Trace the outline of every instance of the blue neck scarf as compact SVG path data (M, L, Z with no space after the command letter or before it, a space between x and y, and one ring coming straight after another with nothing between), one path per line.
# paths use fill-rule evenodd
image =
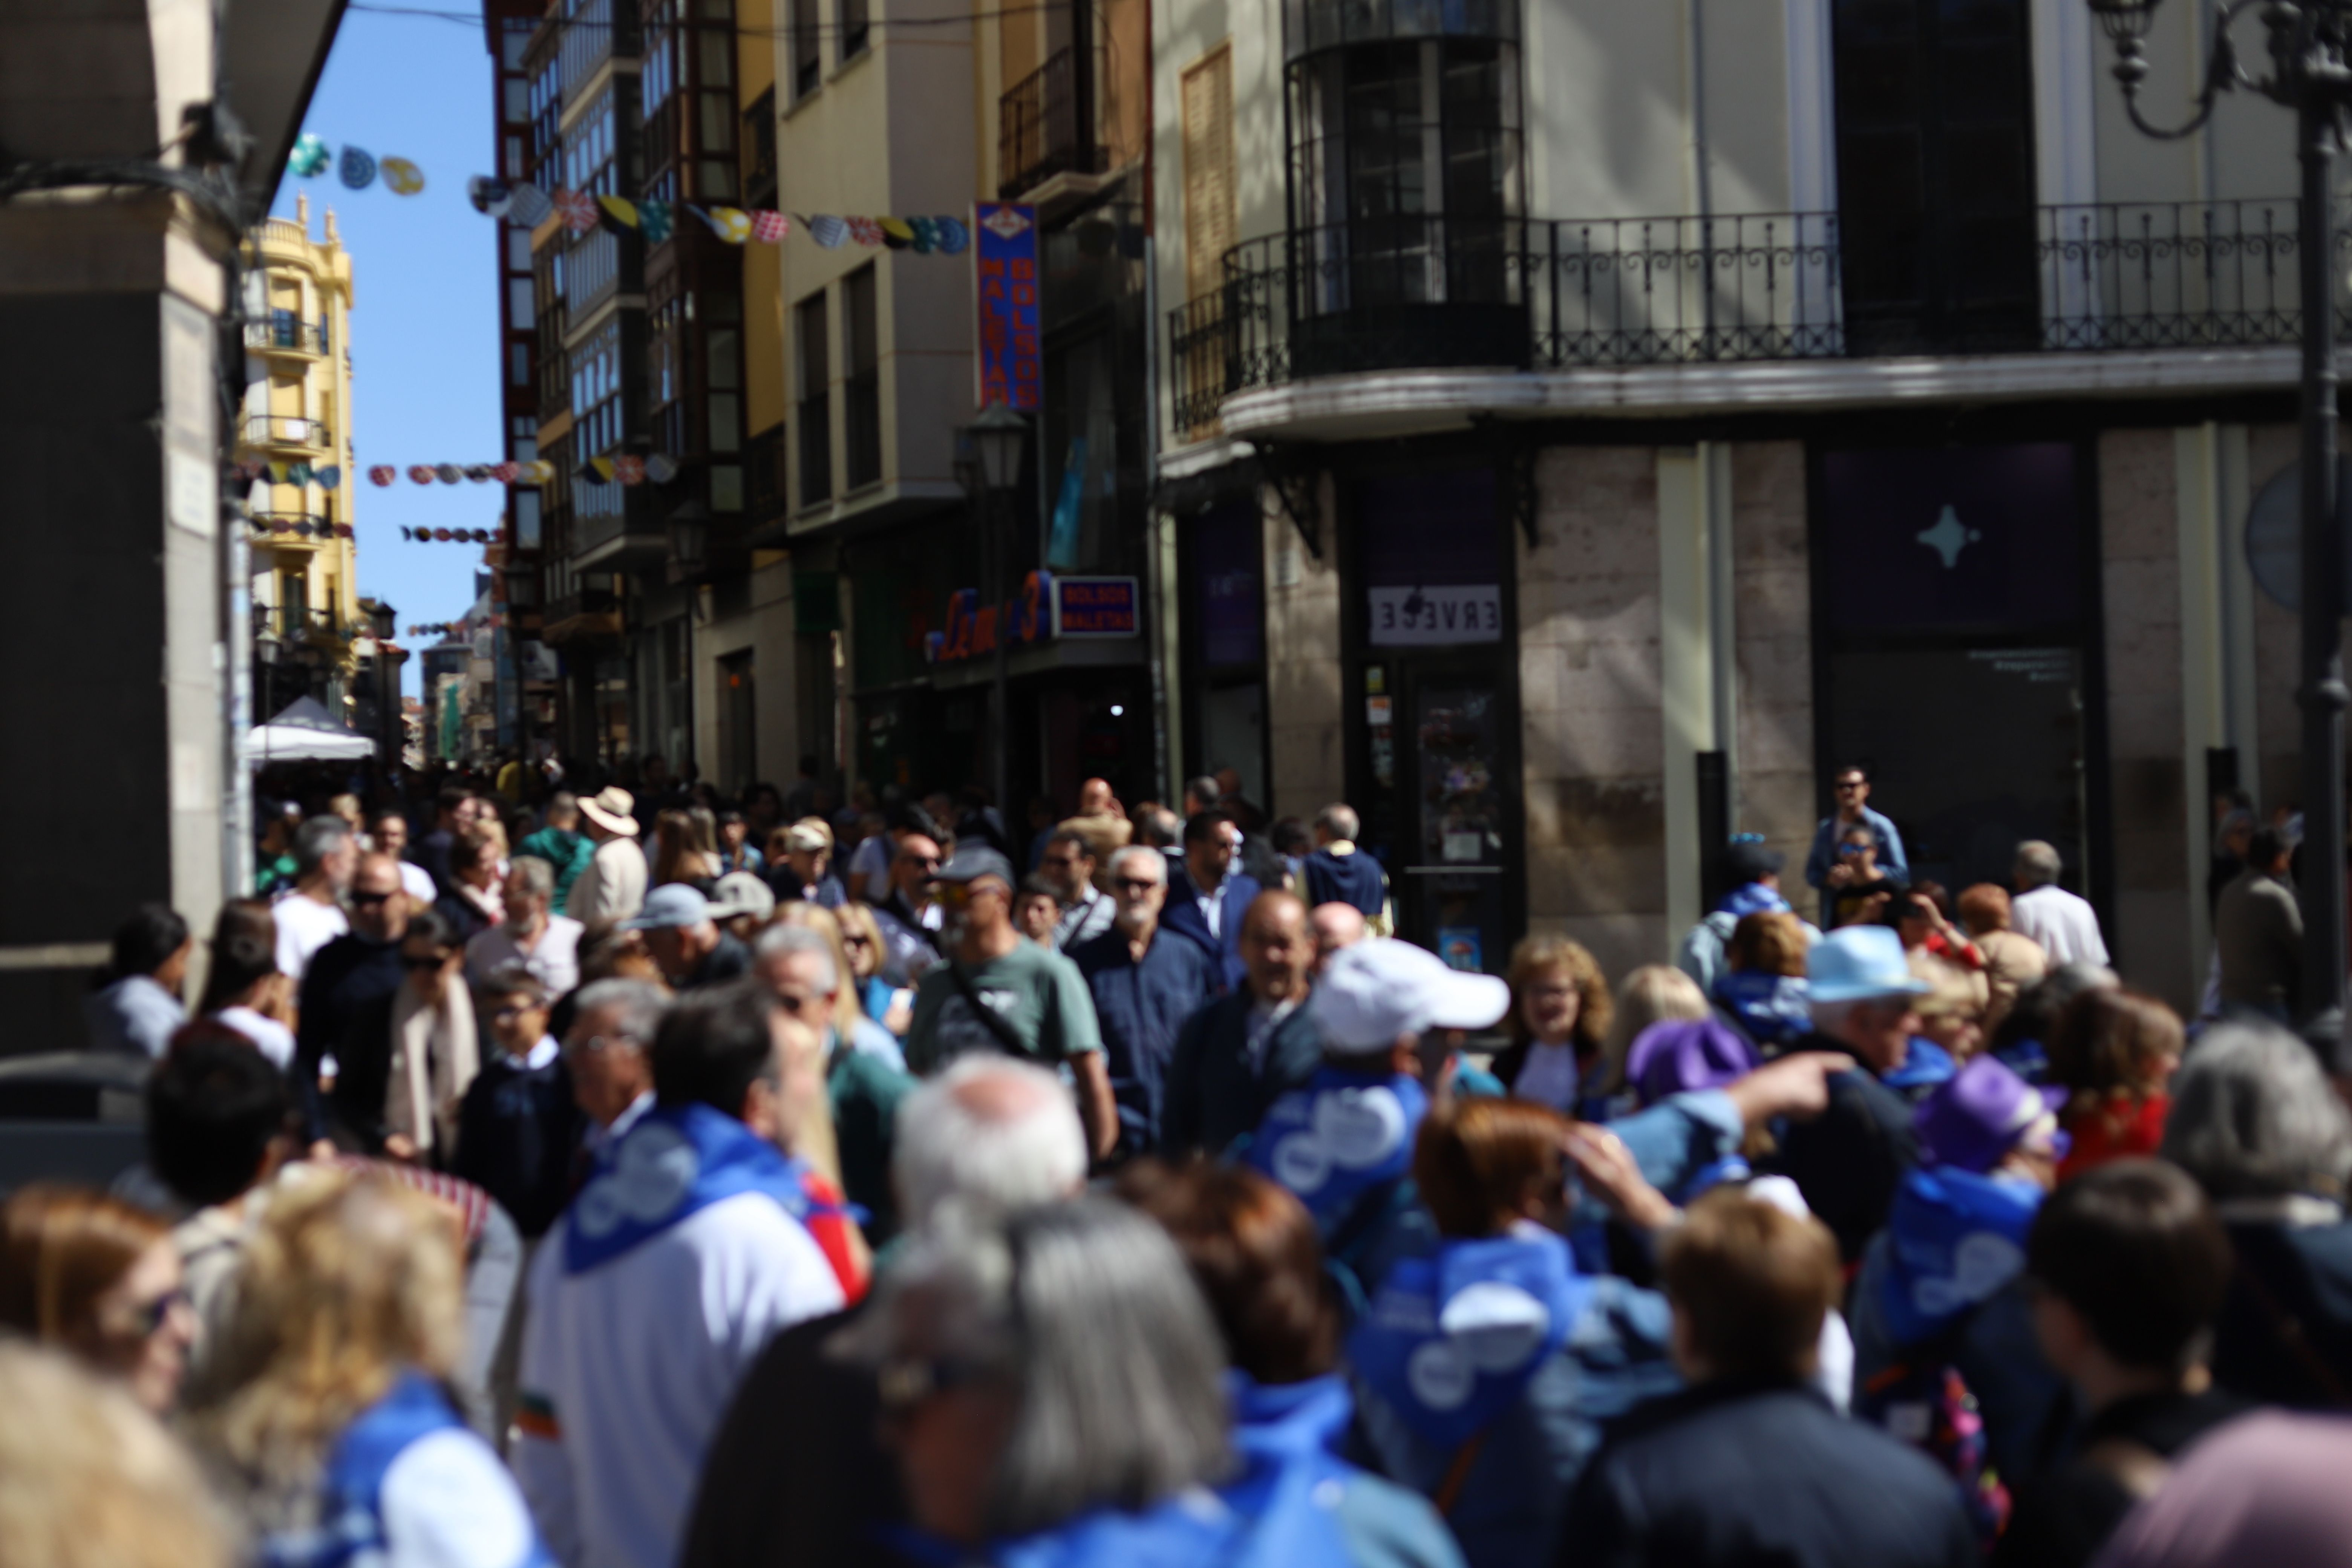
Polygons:
M1789 1041L1811 1030L1808 982L1804 978L1749 971L1726 972L1717 976L1714 989L1716 1001L1731 1014L1734 1023L1759 1046Z
M804 1166L787 1158L739 1121L704 1104L649 1110L624 1136L600 1151L593 1173L567 1210L563 1258L566 1273L579 1275L624 1254L703 1209L740 1193L765 1194L804 1226L817 1210L803 1186Z
M1403 1178L1409 1173L1415 1137L1429 1107L1425 1092L1417 1079L1379 1071L1360 1072L1324 1065L1301 1089L1283 1094L1272 1106L1246 1152L1248 1163L1294 1193L1314 1215L1327 1241L1370 1189Z
M1405 1258L1393 1268L1349 1343L1349 1358L1360 1375L1424 1440L1440 1448L1455 1449L1512 1407L1547 1361L1565 1343L1591 1291L1591 1282L1578 1274L1566 1241L1548 1235L1446 1241L1435 1257Z
M1958 1068L1948 1051L1934 1041L1916 1036L1910 1037L1904 1065L1879 1077L1885 1086L1903 1092L1915 1100L1954 1076Z
M1881 1280L1880 1300L1891 1336L1898 1345L1913 1345L1936 1335L2001 1289L2023 1269L2025 1239L2043 1196L2039 1187L2028 1181L1982 1174L1948 1167L1924 1166L1908 1173L1898 1189L1888 1221L1889 1265Z
M1760 883L1748 883L1734 889L1725 897L1717 906L1718 911L1729 914L1736 919L1753 913L1772 913L1788 911L1791 907L1778 891Z
M388 1548L382 1510L383 1481L394 1460L415 1442L438 1432L465 1429L465 1425L439 1386L422 1373L404 1373L383 1396L353 1420L330 1450L322 1473L320 1524L311 1530L272 1536L262 1543L259 1560L266 1568L343 1568L344 1564L384 1562ZM551 1568L551 1561L535 1536L514 1568Z

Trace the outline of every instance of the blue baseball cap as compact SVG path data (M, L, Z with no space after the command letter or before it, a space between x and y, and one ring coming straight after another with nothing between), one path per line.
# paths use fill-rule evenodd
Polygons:
M639 916L618 922L618 929L635 931L689 928L711 919L709 904L704 896L693 887L683 884L663 884L649 891Z
M1848 926L1829 932L1811 948L1807 960L1808 996L1816 1004L1924 994L1933 988L1910 972L1900 938L1893 929L1878 925Z

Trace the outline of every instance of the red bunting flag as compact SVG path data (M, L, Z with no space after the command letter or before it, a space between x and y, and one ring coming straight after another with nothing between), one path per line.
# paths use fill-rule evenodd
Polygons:
M615 457L613 463L615 480L625 487L642 484L646 476L646 464L642 456L625 456Z
M408 478L415 483L420 485L430 485L436 481L433 466L416 463L407 469Z
M790 219L784 213L772 210L754 210L750 214L751 238L763 243L779 243L787 236L790 226Z
M371 468L368 471L371 481L379 488L389 487L396 481L397 468L391 465L378 465Z

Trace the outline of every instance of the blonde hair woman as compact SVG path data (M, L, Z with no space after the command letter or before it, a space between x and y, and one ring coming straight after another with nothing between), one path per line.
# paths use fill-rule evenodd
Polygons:
M1536 1101L1574 1116L1599 1092L1607 1060L1603 1048L1614 1009L1605 975L1588 949L1565 937L1538 935L1523 939L1512 951L1506 976L1513 996L1506 1022L1514 1044L1496 1057L1491 1069L1514 1097Z
M61 1353L21 1342L0 1342L0 1562L11 1568L227 1568L247 1559L235 1549L235 1531L184 1450L118 1386L90 1375Z
M1666 1020L1699 1020L1712 1015L1708 1001L1694 980L1672 965L1651 964L1638 967L1626 975L1617 990L1613 1017L1602 1047L1603 1068L1599 1079L1600 1092L1609 1101L1607 1114L1613 1116L1631 1110L1635 1102L1625 1081L1624 1065L1633 1041L1653 1024Z
M834 911L847 960L848 986L865 1016L903 1039L911 1023L911 993L901 995L881 973L887 955L884 938L870 907L854 901L840 906Z
M259 1558L293 1568L365 1560L436 1561L441 1542L463 1539L482 1568L521 1568L548 1561L520 1493L493 1451L467 1428L444 1388L460 1355L462 1223L452 1209L378 1175L321 1174L276 1196L249 1249L235 1310L218 1351L219 1394L194 1415L193 1434L262 1539Z

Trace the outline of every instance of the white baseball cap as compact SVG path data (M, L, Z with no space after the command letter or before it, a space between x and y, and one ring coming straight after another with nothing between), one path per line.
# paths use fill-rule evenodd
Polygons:
M1403 941L1370 937L1339 951L1326 963L1307 1005L1328 1050L1345 1055L1388 1050L1401 1037L1419 1035L1433 1028L1478 1029L1495 1025L1508 1012L1509 986L1499 977L1452 969L1432 952Z

